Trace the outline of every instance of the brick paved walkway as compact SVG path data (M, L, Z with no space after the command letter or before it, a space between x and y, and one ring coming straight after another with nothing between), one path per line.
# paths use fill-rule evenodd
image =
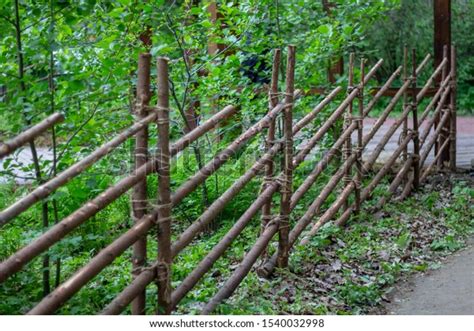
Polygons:
M457 167L468 169L471 167L471 159L474 159L474 117L458 117L457 122ZM370 155L373 150L395 120L390 118L386 120L386 121L369 144L364 151L364 155ZM401 126L392 137L387 144L384 151L379 155L378 162L383 162L389 158L397 147L401 131ZM368 132L375 122L377 118L368 118L364 120L364 135ZM434 155L434 147L427 160L427 164L429 164L433 161ZM422 133L426 126L423 125L420 130ZM353 136L354 142L356 138L356 133ZM409 150L413 147L409 144ZM426 119L424 124L428 123Z

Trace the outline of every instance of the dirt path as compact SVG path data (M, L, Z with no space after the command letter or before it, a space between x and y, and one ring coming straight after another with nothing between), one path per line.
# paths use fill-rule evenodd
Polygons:
M398 289L392 301L392 305L387 309L390 314L411 315L432 315L436 314L449 315L474 315L474 246L471 241L470 247L459 252L448 258L448 262L443 264L441 268L416 277Z

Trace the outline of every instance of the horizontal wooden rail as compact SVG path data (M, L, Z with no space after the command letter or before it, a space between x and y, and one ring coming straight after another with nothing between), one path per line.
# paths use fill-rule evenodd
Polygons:
M387 90L383 92L383 96L390 97L394 97L397 93L399 91L400 87L392 87ZM424 93L424 97L431 97L435 95L438 90L437 88L433 88L431 87L427 89L425 95ZM371 87L373 88L369 88L370 92L373 96L381 90L381 87ZM422 91L422 87L417 87L416 92L418 93Z
M449 139L445 140L441 147L440 147L438 152L435 156L432 163L425 169L421 176L420 181L423 182L427 178L431 171L436 165L438 161L442 155L442 153L446 150L450 143Z
M151 212L140 220L129 230L100 252L85 266L79 270L67 281L54 290L49 296L45 298L28 313L30 314L45 314L54 312L59 307L85 284L102 270L124 251L150 230L158 214L157 208ZM284 108L284 104L280 103L266 115L255 124L243 133L194 175L178 188L172 196L171 200L172 206L176 206L202 182L216 171L235 153L248 141L258 133L262 131ZM300 97L300 92L296 90L295 94Z
M328 125L328 121L334 121L340 116L347 106L351 99L356 98L358 90L357 87L343 102L341 106L334 112L330 118L323 126L308 144L310 146L314 146L317 140L321 139L322 135L333 125L330 122ZM374 75L376 70L382 65L383 61L381 59L370 71L366 78L366 82ZM118 298L116 302L118 304L123 304L125 297L131 298L130 294L131 292L138 293L136 289L134 290L129 290L124 293L124 297ZM297 124L296 130L299 130L304 125L305 121L300 121L301 126ZM306 150L299 154L306 155L309 151L311 149L306 146ZM149 280L152 278L150 274L142 277ZM144 284L143 279L141 279L136 283L142 285ZM111 306L107 309L113 309ZM302 159L304 159L303 155Z
M136 123L108 142L87 156L59 174L47 182L41 185L25 196L1 212L0 213L0 226L4 225L10 220L18 215L39 201L46 198L60 187L64 185L87 169L89 167L111 152L130 137L134 135L152 122L156 120L156 112L152 112L150 115Z
M27 263L53 245L84 222L114 201L147 175L155 171L155 160L148 162L143 166L138 169L132 174L122 179L116 184L112 186L95 198L90 201L54 226L31 243L21 249L0 264L0 283L19 270ZM177 141L171 146L171 156L175 155L194 141L216 126L225 118L234 112L233 107L229 106L192 131L187 134Z
M373 191L391 168L395 163L400 155L408 144L412 140L413 136L412 132L408 132L407 135L390 157L384 164L369 184L363 191L361 198L361 202L366 201L370 196ZM337 226L342 226L346 223L355 207L355 204L353 204L348 208L343 213L335 223ZM323 216L319 222L319 229L322 224L321 223L329 221L336 213L332 211ZM352 182L350 185L344 189L350 191L354 189ZM340 198L346 201L347 196L343 197ZM315 232L311 233L314 234Z
M146 303L145 290L150 283L159 280L158 303L162 312L169 314L212 268L258 213L263 213L260 234L231 275L202 309L201 314L210 314L224 300L232 294L247 275L278 232L278 250L256 271L263 276L268 276L276 266L285 267L289 251L299 241L304 244L343 209L334 224L341 226L359 212L362 203L368 200L399 159L405 162L399 168L385 195L377 203L378 208L388 201L402 183L404 187L401 197L405 197L425 179L443 154L453 154L453 83L455 72L447 73L448 60L446 55L421 88L416 86L418 74L426 67L430 59L429 53L417 67L414 49L411 76L404 75L402 87L391 87L402 71L402 66L398 67L383 85L372 90L372 98L364 105L364 88L384 62L380 60L365 74L363 59L361 65L361 82L348 90L347 94L321 123L312 137L304 141L296 150L293 146L293 138L317 117L343 90L337 86L307 114L294 124L292 110L294 100L305 95L300 89L293 93L294 63L294 48L290 47L288 60L285 99L278 104L278 60L274 64L268 112L215 155L172 193L169 188L169 157L176 155L237 111L236 107L228 106L174 143L169 145L167 58L158 59L158 108L141 105L147 109L138 121L108 142L49 181L43 184L0 213L0 227L80 174L131 136L141 134L152 121L160 125L158 153L138 164L134 172L89 201L34 240L0 263L0 284L24 266L113 202L138 183L143 183L149 174L159 172L159 204L137 217L132 227L123 233L30 310L28 314L51 314L135 243L146 236L153 227L158 229L158 260L146 262L146 251L142 251L142 263L134 267L132 281L102 310L101 314L119 314L134 300L132 313L144 313ZM178 205L257 136L267 128L271 143L266 142L263 154L193 222L172 243L171 238L172 208ZM260 192L219 241L173 291L171 285L171 268L174 258L193 242L240 192L255 178L264 172L265 177ZM294 192L291 183L293 171L306 160L312 151L341 119L345 113L351 120L331 145L327 147L301 185ZM321 175L329 166L342 147L349 148L342 162L338 162L329 179L292 228L286 228L291 214ZM55 124L43 121L13 140L0 146L0 157L40 135L38 127L43 125L41 132ZM402 112L388 128L366 160L362 163L362 151L371 142L403 97L404 106ZM377 171L372 173L374 165L389 141L403 123L404 129L397 148ZM364 137L362 130L363 121L384 95L392 98ZM275 138L275 121L280 114L284 115L284 140ZM436 143L435 162L420 174L420 170ZM432 98L417 121L418 103L428 96ZM279 215L272 215L273 196L280 193ZM328 205L327 200L341 182L345 182L335 201ZM273 163L277 156L285 156L279 173L274 170ZM352 103L358 98L358 118L352 118ZM357 129L357 148L353 149L349 139ZM440 135L446 136L445 124L452 121L448 139L443 140ZM406 130L409 114L413 114L413 130ZM362 177L371 178L369 183L362 191ZM149 72L141 75L141 84L150 78ZM418 126L427 119L422 133L418 135ZM409 143L414 143L414 154L408 154ZM349 205L349 197L355 193L355 201ZM441 74L441 84L432 87ZM355 176L350 176L353 167L358 167ZM147 137L142 137L142 143L147 144ZM415 175L408 179L410 169ZM407 103L408 94L412 99L412 103ZM304 232L312 222L311 230Z
M174 257L199 233L211 222L231 199L262 169L268 160L272 158L275 153L281 149L282 143L277 143L263 156L242 176L228 189L189 227L181 234L172 246L172 253ZM124 307L128 303L127 301L133 299L130 293L138 293L153 280L153 270L148 270L141 273L136 281L129 285L126 290L113 301L104 312L108 314L115 313ZM336 88L317 106L294 126L293 133L296 134L316 116L342 89ZM306 150L298 154L294 162L295 166L302 162L307 154ZM270 189L265 191L268 196L269 191L277 189L278 185L273 185ZM321 132L327 132L329 127L318 130L319 135L322 137ZM252 206L248 209L254 209L254 214L259 210ZM238 221L238 224L243 224L244 221ZM174 299L172 298L173 305L175 305ZM247 222L252 218L251 217L245 221ZM267 202L263 200L262 205Z
M310 237L314 236L321 226L328 222L346 200L351 192L355 189L355 183L353 179L345 188L334 205L335 207L331 209L316 222L308 233L300 242L301 245L307 244ZM409 133L402 143L401 142L391 158L384 165L383 169L387 168L388 170L392 166L396 159L408 144L411 140L413 134ZM376 149L370 159L363 165L364 173L371 169L381 151ZM408 116L410 109L407 108L398 120L392 126L390 131L395 132L398 127L402 124L404 119ZM350 215L354 209L351 207L346 210L348 215ZM370 137L369 139L363 139L367 142L370 141ZM365 200L361 196L361 203Z
M56 124L62 122L64 119L64 115L60 113L54 113L43 120L39 123L21 133L15 137L5 142L0 142L0 159L14 152L15 150L29 142L33 141L34 139Z
M293 246L296 240L311 221L334 188L341 179L345 171L350 168L355 161L356 154L354 151L352 154L330 180L320 193L316 200L310 205L306 213L296 224L290 234L290 246ZM399 92L390 102L370 132L364 137L362 147L364 148L375 135L395 106L398 101L406 90L408 89L412 79L408 79ZM364 165L363 169L370 169L382 151L385 145L411 111L411 107L407 107L399 119L395 122L384 136L369 159ZM273 255L259 270L260 274L267 277L274 269L276 261L276 255Z

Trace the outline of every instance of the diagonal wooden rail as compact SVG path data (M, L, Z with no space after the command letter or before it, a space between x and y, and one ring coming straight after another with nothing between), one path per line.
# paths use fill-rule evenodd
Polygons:
M158 314L170 314L222 256L257 214L261 212L261 228L257 239L232 274L200 312L207 315L233 293L259 259L267 260L256 271L266 277L277 267L286 268L292 248L297 244L304 245L327 223L332 220L341 227L358 213L380 183L398 163L398 169L385 195L378 200L378 208L388 202L403 183L401 198L420 187L434 167L447 166L453 168L453 164L440 164L441 154L455 155L456 126L455 49L451 47L450 60L446 55L421 87L417 86L418 78L431 59L428 54L417 66L416 51L412 51L411 72L408 76L408 49L403 63L374 94L370 90L369 83L384 61L378 61L368 71L365 59L361 59L359 84L353 85L355 56L351 54L348 92L324 118L323 111L335 103L343 88L337 85L306 115L295 121L294 110L305 93L295 88L296 49L289 45L284 93L280 93L278 86L281 51L275 51L267 114L233 140L172 193L170 186L170 158L177 155L237 112L237 106L227 106L173 143L169 142L170 120L168 62L166 58L157 58L157 105L150 107L151 93L151 55L141 54L138 61L137 100L135 111L136 122L104 145L0 212L0 226L4 226L21 213L49 196L130 138L135 136L134 171L89 201L34 240L0 263L0 284L131 189L134 224L30 310L28 314L52 314L127 249L133 246L131 283L102 310L101 314L119 314L132 303L132 314L144 314L147 300L146 289L155 280L158 285ZM266 136L265 149L261 156L187 228L172 241L173 209L260 134ZM254 200L221 239L183 280L173 290L171 269L175 260L194 240L253 179L263 177L261 189ZM0 146L1 156L7 155L63 120L63 115L56 114ZM388 91L392 91L389 102L369 132L363 136L364 120ZM399 145L376 172L374 165L390 139L401 125L403 129ZM371 154L365 158L363 152L390 115L397 118L378 142ZM305 160L316 160L316 164L296 189L291 178ZM147 195L147 175L158 173L157 205L149 203ZM317 119L322 119L313 136L295 148L293 139ZM157 229L157 260L147 260L147 236L153 228ZM298 220L296 211L317 181L324 181L324 186L307 206L302 206L303 214ZM158 147L155 154L149 153L148 132L152 123L157 123ZM329 131L344 120L344 128L338 137L333 138ZM267 250L278 233L277 248L273 255L267 256ZM426 159L436 145L435 162L425 167ZM418 117L418 106L427 96L432 98ZM275 123L281 115L283 122L283 129L279 138ZM393 88L393 83L403 73L403 85ZM395 114L394 109L401 100L403 105L401 114ZM329 203L327 197L338 190L336 201ZM281 195L278 203L272 198L277 194ZM449 61L452 65L449 74L446 69ZM353 102L357 102L357 116L354 111ZM329 173L327 180L321 178L323 173ZM328 145L321 142L328 139L333 141ZM443 130L449 122L450 132ZM280 157L283 161L278 165L275 160ZM342 149L343 160L337 157ZM424 122L424 129L420 134L419 129ZM407 153L411 143L413 152ZM317 148L321 154L311 153ZM352 142L353 133L358 137Z

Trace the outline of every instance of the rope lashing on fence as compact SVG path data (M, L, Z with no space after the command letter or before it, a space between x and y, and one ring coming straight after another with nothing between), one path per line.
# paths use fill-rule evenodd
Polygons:
M351 122L362 123L365 117L366 116L352 115L351 114L350 119Z
M291 189L289 188L289 184L291 184L293 182L284 176L280 176L275 179L275 180L280 187L280 192L283 194L289 194L291 193Z
M156 225L162 224L168 222L172 220L172 218L171 216L163 217L158 216L153 218L153 223ZM173 207L173 203L168 203L164 204L156 204L151 206L157 211L157 213L161 210L165 210Z
M380 127L394 107L396 103L403 93L409 86L408 82L403 85L389 104L386 108L383 114L372 128L371 132L367 135L368 139L364 139L364 147ZM306 226L305 223L310 221L304 218L299 220L295 227L290 234L290 240L292 246L296 239L301 233ZM275 265L275 254L265 264L261 271L261 275L268 275L273 269ZM316 212L321 201L316 201L311 205L309 210ZM428 59L429 59L429 55L427 55L421 64L418 66L417 71L421 70L426 64ZM388 132L383 139L383 141L388 140L395 130L392 128L390 136ZM326 195L324 194L326 187L325 188L318 198L317 200L323 200L319 197ZM376 148L376 152L379 154L383 148ZM406 117L408 114L408 110L401 116ZM340 177L340 172L338 176L334 175L332 179ZM397 68L397 72L401 72L401 67ZM370 71L366 78L370 77ZM397 127L402 123L400 122ZM375 159L377 158L375 155ZM386 142L382 143L385 144Z
M171 122L167 119L162 119L158 118L155 122L156 124L161 125L165 124L169 124ZM169 111L169 108L160 107L156 109L159 111Z
M265 228L267 228L272 227L276 225L281 226L281 215L273 216L269 223L266 224Z
M215 207L223 208L225 201L228 201L243 187L244 183L239 180L220 197L216 202L212 204L204 214L179 237L177 242L173 246L174 255L176 255L194 236L199 231L212 219L216 213ZM317 106L294 126L293 133L295 134L311 121L341 90L341 88L337 87ZM141 281L146 278L150 280L149 275L143 275L143 278L138 280L127 287L128 291L124 293L125 296L126 294L138 290L138 287L142 285ZM325 132L330 128L330 125L323 125L316 135L320 139ZM267 188L263 194L268 196L269 193L277 189L279 185L272 185ZM253 177L252 173L253 167L248 172L241 177L241 179L247 177L246 183ZM258 211L253 204L247 211L255 213ZM331 119L337 118L342 111L336 112L331 117ZM262 206L269 198L263 202L261 200L257 199L256 203ZM296 157L295 159L302 161L302 157ZM298 155L301 156L305 156L304 152ZM121 302L122 299L118 299L117 302ZM238 187L234 185L238 183ZM242 221L246 221L244 217ZM229 197L224 199L224 196Z
M120 254L130 245L140 236L147 232L152 223L151 222L157 211L155 209L151 214L147 215L143 220L139 222L141 226L134 226L118 239L120 239L115 246L114 244L109 245L108 250L102 254L98 253L94 259L94 263L98 263L97 266L104 266L110 263L114 258ZM70 297L80 287L79 285L87 281L101 269L97 268L94 268L95 271L88 272L83 275L85 275L75 287L69 287L64 296ZM256 124L240 136L247 140L252 136L263 129L263 122L271 117L266 116ZM184 191L185 186L188 181L175 191L175 195L172 197L173 205L175 205L180 202L180 199L184 198ZM244 139L238 137L237 143L229 145L234 149L235 149L244 143ZM275 112L279 112L281 108L276 108L272 110L271 115L276 116ZM88 264L82 269L87 270L93 265ZM229 153L230 149L229 147L220 153ZM206 177L201 176L199 180L204 180ZM213 165L212 161L207 165ZM201 173L207 169L201 169ZM295 94L299 95L298 90ZM215 171L218 168L214 168ZM81 269L78 273L81 273Z
M224 299L224 298L232 293L234 289L233 290L232 284L242 279L250 269L249 267L245 267L244 262L238 267L242 267L242 271L238 271L234 272L235 278L230 278L226 284L222 289L209 303L204 309L201 313L208 313L214 309L217 303ZM291 235L295 232L290 233L290 245L293 245L294 241L294 236ZM252 259L250 252L245 259L252 261ZM274 255L271 260L276 261L276 255ZM258 245L256 244L251 251L253 251Z
M139 153L140 152L136 153L135 152L134 156L137 157L147 158L148 157L148 153L145 152Z
M396 160L407 144L412 140L416 139L418 132L417 130L410 129L407 134L407 136L404 140L400 147L395 151L390 159L386 162L384 166L379 172L376 176L373 181L363 193L363 202L367 199L373 189L383 177L390 168L391 166ZM344 213L335 223L340 226L344 224L350 216L350 214L355 207L354 203L349 210L348 208ZM412 154L410 158L411 159L410 163L414 162L418 158L416 154ZM412 108L416 107L415 103L410 105L411 109ZM333 215L329 215L329 217L326 217L325 220L329 220ZM430 84L430 79L429 81L425 84ZM317 230L313 228L313 233ZM335 212L331 213L335 215ZM401 177L399 180L401 181Z
M270 140L266 137L263 138L265 142L272 146L276 144L280 144L284 142L284 139L281 138L277 139Z
M32 205L48 196L102 158L127 139L141 130L148 124L156 119L157 112L153 112L144 119L136 123L124 131L109 142L97 149L87 157L79 161L13 204L11 206L0 212L0 226L1 226L28 208ZM155 167L156 159L153 155L148 162L136 170L130 175L109 188L98 197L111 198L103 206L101 202L96 203L100 210L118 198L122 194L148 175L156 170ZM197 128L176 141L171 147L171 156L175 155L210 130L214 128L222 121L233 115L238 110L233 106L227 106L202 124Z
M273 93L274 92L270 92L267 94L271 97L270 98L283 96L286 97L290 96L293 97L294 95L294 93L283 92L279 92Z
M412 129L414 128L409 128L406 130L408 131L406 132L411 134L413 138L419 135L419 131L417 130Z
M270 115L279 106L278 112L284 111L286 117L285 140L276 139L269 133L264 141L266 148L264 155L243 175L171 244L167 243L165 247L170 253L165 258L162 247L158 253L160 258L149 266L133 267L134 279L101 313L118 313L136 298L131 311L141 313L146 286L154 281L160 282L159 291L160 312L169 313L223 254L254 216L262 209L262 230L260 236L235 271L200 313L210 313L221 301L230 296L265 250L276 233L290 230L290 214L306 190L308 190L327 166L338 150L344 149L347 140L355 130L360 134L364 118L401 71L400 66L364 109L362 98L365 83L376 71L372 68L362 82L349 90L347 96L313 136L296 155L288 147L293 145L293 135L310 122L342 88L337 88L306 116L293 126L290 112L295 103L291 100L297 93L269 93L269 104L282 95L286 99L268 111ZM315 226L320 226L331 219L353 190L358 194L357 202L345 210L343 215L350 215L355 208L367 199L410 141L420 138L420 146L424 147L419 158L414 154L409 155L402 170L407 172L415 161L422 165L441 132L448 137L441 146L436 158L453 143L453 129L445 131L437 126L433 137L428 140L427 133L434 123L428 122L429 129L419 135L417 128L423 121L426 108L419 122L415 119L413 129L407 130L405 137L396 151L375 176L367 187L360 193L362 176L367 174L388 140L407 117L410 111L415 112L419 101L428 89L423 87L414 100L404 110L401 118L395 122L384 136L367 162L360 162L364 147L373 137L393 109L398 99L410 89L415 97L415 81L420 67L426 66L428 55L409 78L404 83L366 136L360 137L340 169L335 173L305 214L288 234L286 246L282 250L280 234L279 256L287 259L289 250L294 244L303 230L317 213L329 195L347 171L356 165L356 172L335 203L324 213ZM134 218L136 224L99 253L89 262L29 313L50 313L59 307L85 284L151 229L155 225L169 225L172 219L171 209L223 164L252 137L265 128L274 129L276 115L268 116L240 136L192 177L192 183L186 182L177 189L171 199L159 200L158 204L147 203L147 199L135 198L130 199L135 211L141 211L144 204L153 210L142 218ZM231 199L235 197L249 181L265 169L260 193L241 217L189 275L172 291L170 281L172 259L185 247L209 224ZM299 188L292 195L292 171L300 164L340 117L356 97L359 97L359 115L344 116L348 122L339 138L325 154ZM273 196L278 190L282 195L290 198L287 210L281 209L279 216L271 216L271 212L264 215L262 208L269 205ZM158 170L159 178L169 182L169 161L175 145L167 153L167 145L163 159L153 156L153 171ZM96 207L89 205L82 210L88 213L75 227L116 199L112 193ZM285 153L285 171L278 175L266 170L273 168L273 158L283 149ZM438 126L443 126L452 115L453 107L436 107L435 114L443 114ZM444 79L443 93L439 87L436 94L443 104L446 99L447 90L452 90L452 84ZM146 149L136 147L135 158L147 157ZM67 229L61 237L42 236L38 239L48 238L58 241L74 228ZM157 124L169 127L169 119L158 118ZM160 105L154 110L168 113L170 108ZM276 265L276 253L264 266L271 264ZM162 137L157 142L168 144L168 137ZM2 262L0 266L0 280L4 271ZM147 177L147 171L135 184ZM35 243L34 249L42 248ZM380 60L374 67L382 65ZM188 146L193 142L182 142ZM425 178L426 170L420 178ZM159 244L163 246L163 241L159 239Z
M380 198L376 206L377 210L381 208L391 197L395 192L398 187L410 169L414 160L415 155L411 155L406 161L404 166L399 171L390 185L386 196ZM442 109L443 100L442 98L438 106L435 110L431 119L426 126L425 131L421 135L420 143L420 147L425 148L425 142L435 122L435 119ZM436 101L441 97L441 93L444 89L448 88L445 83L448 81L444 81L430 103L425 109L424 114L421 118L420 125L425 120L427 116L429 111L433 106ZM408 186L410 186L413 180L409 180L406 184L406 189L403 190L408 192ZM423 167L424 162L420 156L420 167ZM431 150L432 146L428 148ZM435 131L435 137L437 134Z
M154 279L155 278L156 280L157 276L156 275L157 267L154 263L154 265L150 265L134 266L132 268L132 273L135 272L138 274L140 274L144 272L151 272L155 273Z
M149 203L149 200L147 199L131 199L131 203L135 211L146 211L150 208L146 205ZM134 213L132 213L131 216L134 221L141 219L141 217L136 217Z
M155 159L149 161L137 170L131 175L123 179L80 208L44 233L34 241L21 249L5 260L0 263L0 283L17 271L24 265L51 246L98 212L114 201L148 174L155 171ZM171 156L175 155L194 141L216 126L219 122L228 117L236 111L236 107L228 106L195 129L176 141L170 148ZM65 178L59 176L49 182L55 181L55 185ZM37 197L33 195L33 200Z

